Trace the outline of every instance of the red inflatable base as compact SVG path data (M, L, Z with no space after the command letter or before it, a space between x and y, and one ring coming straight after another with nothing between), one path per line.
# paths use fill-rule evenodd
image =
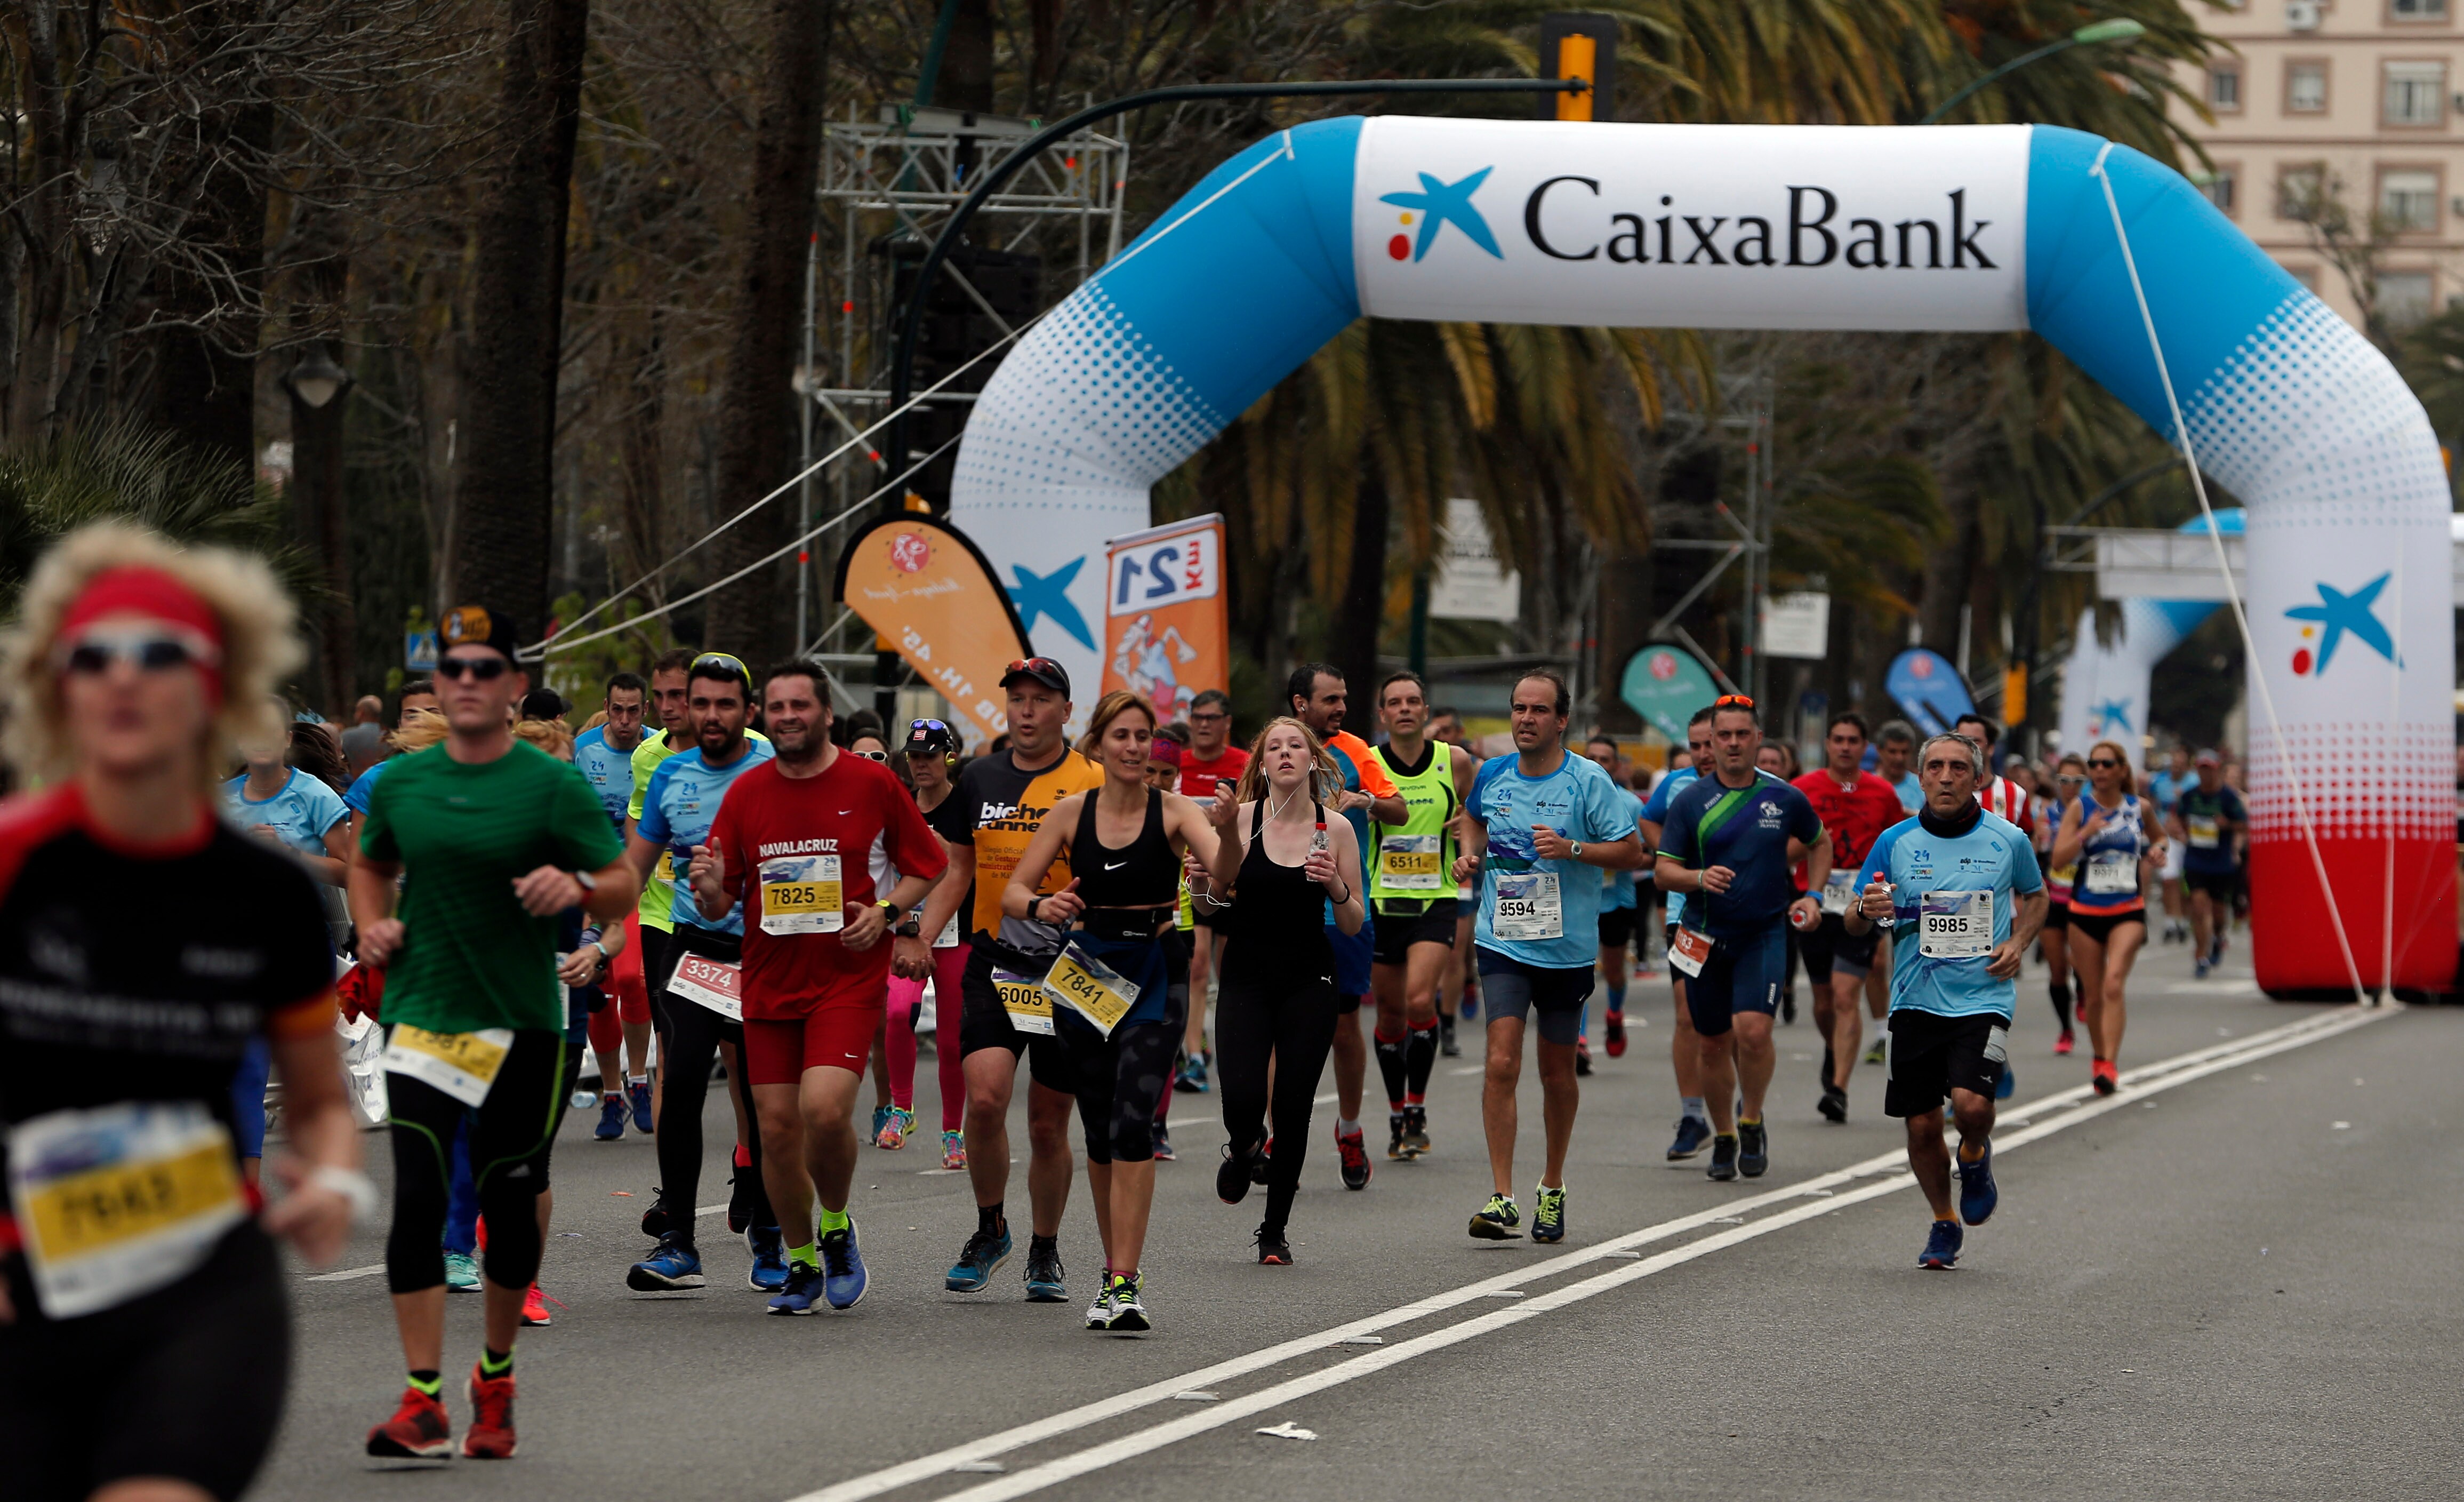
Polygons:
M2352 954L2348 969L2306 843L2298 838L2254 845L2250 850L2251 934L2258 984L2268 992L2318 990L2350 991L2356 967L2365 990L2378 990L2387 966L2388 846L2384 840L2321 839L2320 850ZM2392 973L2398 989L2444 993L2454 989L2457 964L2456 847L2446 839L2399 839L2394 846L2393 878Z

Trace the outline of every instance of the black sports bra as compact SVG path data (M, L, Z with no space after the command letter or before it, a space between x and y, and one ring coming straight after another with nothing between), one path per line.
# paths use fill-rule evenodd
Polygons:
M1180 865L1164 828L1162 792L1150 787L1144 822L1136 838L1124 849L1103 847L1096 832L1099 789L1085 794L1070 850L1070 871L1078 882L1077 893L1089 908L1154 908L1174 906L1177 903Z

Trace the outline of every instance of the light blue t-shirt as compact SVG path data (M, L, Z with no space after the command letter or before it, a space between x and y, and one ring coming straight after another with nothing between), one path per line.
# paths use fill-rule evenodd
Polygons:
M2185 774L2178 777L2167 767L2155 773L2149 779L2148 791L2160 813L2168 817L2174 813L2182 793L2189 788L2197 784L2195 774Z
M375 784L390 762L381 761L363 771L351 784L343 795L343 801L349 810L364 816L369 810L371 794Z
M674 755L660 762L649 780L636 831L642 838L668 847L672 856L671 917L676 923L712 932L741 936L743 905L738 901L722 919L704 918L689 889L687 873L693 846L705 842L729 785L744 772L775 756L770 743L746 738L746 752L725 767L712 767L699 748Z
M1673 770L1658 784L1639 814L1641 820L1665 828L1669 803L1673 797L1701 775L1691 766ZM1672 926L1681 925L1685 895L1673 889L1662 893L1665 903L1665 922Z
M1914 772L1908 772L1892 784L1904 811L1913 817L1924 807L1925 801L1918 777Z
M1568 840L1584 843L1615 842L1637 830L1633 802L1595 762L1571 752L1562 752L1560 766L1543 778L1524 776L1518 754L1508 753L1483 763L1465 808L1486 829L1486 851L1482 866L1475 940L1482 947L1534 966L1558 969L1590 968L1598 960L1597 916L1605 896L1599 869L1573 860L1540 860L1533 843L1532 827L1543 824ZM1559 937L1552 939L1499 939L1493 930L1501 883L1535 873L1554 876L1561 912Z
M1603 881L1602 911L1627 911L1635 908L1639 872L1624 871L1601 871ZM1643 809L1643 801L1629 789L1617 788L1622 800L1634 816L1639 819Z
M630 804L633 779L630 751L620 751L606 743L604 725L587 730L575 739L574 763L590 784L621 835Z
M1991 952L1965 958L1925 957L1924 924L1959 913L1966 904L1949 894L1991 894L1992 945L2010 939L2015 896L2034 894L2043 887L2036 858L2026 834L2001 817L1980 810L1978 820L1965 834L1944 839L1913 818L1892 827L1878 839L1856 881L1859 894L1879 876L1893 885L1891 1011L1906 1009L1945 1016L1999 1015L2007 1025L2013 1016L2016 979L1995 979L1985 973Z
M246 773L224 784L225 803L232 820L244 828L259 825L275 828L286 846L310 854L325 856L324 834L348 818L349 810L341 797L320 780L294 768L281 790L262 802L246 797Z

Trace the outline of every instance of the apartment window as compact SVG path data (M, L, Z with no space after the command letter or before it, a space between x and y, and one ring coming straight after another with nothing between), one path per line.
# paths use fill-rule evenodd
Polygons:
M2438 175L2431 169L2386 170L2380 177L2379 210L2391 228L2401 232L2429 232L2436 229L2439 193Z
M2390 19L2397 21L2437 21L2447 19L2449 12L2448 0L2388 0L2388 12Z
M2424 61L2386 62L2384 79L2384 122L2392 126L2435 126L2444 122L2445 68L2443 63Z
M2241 74L2237 68L2222 68L2210 71L2208 96L2211 108L2223 111L2238 111L2241 106Z
M2285 107L2288 113L2320 113L2328 107L2328 65L2323 61L2290 62L2287 69Z
M2432 311L2432 275L2427 272L2382 272L2377 278L2377 310L2389 327L2399 330L2408 329L2427 320Z
M2199 184L2201 190L2219 210L2230 216L2235 213L2238 168L2234 166L2220 166Z
M2314 214L2322 198L2324 178L2322 167L2317 165L2281 167L2277 182L2277 217L2305 221Z

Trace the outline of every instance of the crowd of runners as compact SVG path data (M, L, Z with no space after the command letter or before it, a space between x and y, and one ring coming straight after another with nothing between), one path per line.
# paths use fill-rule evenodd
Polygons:
M1702 1158L1708 1182L1761 1178L1791 1150L1771 1128L1774 1090L1841 1123L1879 1089L1933 1215L1919 1265L1947 1268L1996 1204L1990 1143L2024 962L2041 956L2065 1055L2085 1027L2093 1090L2118 1089L2130 971L2159 909L2207 974L2242 909L2243 801L2223 757L2185 752L2142 786L2126 747L2104 741L2044 767L1995 763L1996 727L1970 716L1940 735L1835 715L1810 771L1737 694L1703 705L1665 769L1642 768L1610 737L1571 740L1568 683L1537 669L1511 686L1508 749L1484 757L1411 672L1356 686L1324 663L1292 674L1281 710L1243 739L1220 692L1171 724L1133 693L1089 694L1052 658L1013 661L1000 679L1007 732L981 748L933 718L886 728L805 659L755 667L722 651L676 652L606 678L582 707L533 681L523 623L481 602L446 615L435 670L338 737L274 697L301 657L288 606L260 564L105 525L75 535L31 579L0 674L17 797L0 808L0 1117L10 1201L0 1230L0 1450L28 1496L236 1496L262 1458L280 1412L290 1339L275 1239L328 1261L357 1220L382 1223L405 1386L363 1443L383 1458L512 1457L519 1333L554 1318L539 1278L559 1141L655 1139L638 1257L605 1273L646 1297L704 1287L705 1101L722 1080L734 1126L725 1232L747 1242L751 1294L781 1316L854 1309L870 1286L853 1182L862 1153L926 1143L972 1186L977 1221L941 1278L950 1293L990 1294L1018 1248L1009 1209L1011 1104L1026 1072L1024 1298L1074 1302L1062 1237L1082 1153L1102 1268L1076 1280L1089 1330L1146 1333L1163 1318L1143 1258L1173 1110L1213 1095L1226 1134L1214 1188L1226 1205L1263 1190L1255 1260L1289 1266L1295 1198L1320 1130L1347 1190L1372 1182L1369 1062L1386 1097L1385 1160L1487 1161L1489 1183L1465 1197L1471 1238L1561 1243L1576 1222L1567 1172L1596 1022L1607 1057L1628 1052L1639 977L1668 979L1675 1161ZM336 1033L381 1023L390 1197L369 1180ZM1437 1139L1427 1111L1436 1061L1477 1047L1482 1143ZM1797 970L1823 1059L1813 1078L1781 1078L1773 1029L1797 1022ZM483 1295L483 1339L451 1389L445 1310L454 1289ZM916 1132L922 1036L938 1073L938 1138ZM1527 1134L1518 1085L1535 1068L1542 1119ZM282 1104L277 1154L265 1148L269 1077Z

